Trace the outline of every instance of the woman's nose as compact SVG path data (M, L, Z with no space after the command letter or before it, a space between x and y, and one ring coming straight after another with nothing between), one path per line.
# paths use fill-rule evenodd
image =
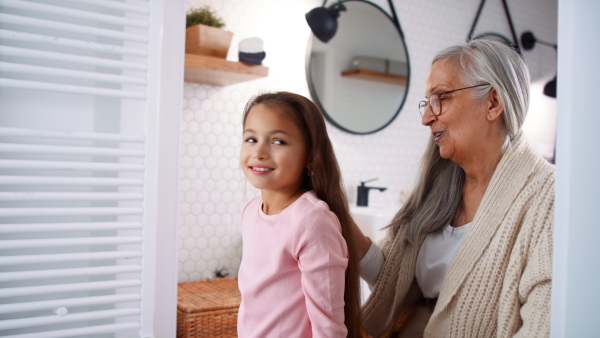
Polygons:
M425 126L429 126L434 122L437 117L437 116L433 114L431 109L429 105L428 105L424 111L422 117L422 124Z

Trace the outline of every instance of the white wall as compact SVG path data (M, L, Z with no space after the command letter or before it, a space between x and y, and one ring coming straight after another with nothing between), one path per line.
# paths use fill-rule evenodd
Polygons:
M600 50L597 34L600 30L598 15L600 11L600 2L593 0L560 0L559 5L559 36L558 129L555 234L552 309L552 337L599 337L600 328L597 317L600 312L600 293L597 288L600 283L599 247L600 230L597 213L600 202L598 191L600 187L600 144L596 138L600 119L599 109L593 104L597 95L597 85L600 72L597 61Z
M147 147L156 151L147 154L148 163L156 163L156 168L148 168L146 187L146 205L157 212L146 212L146 224L156 224L152 232L148 231L144 241L147 249L145 254L149 262L154 262L154 266L147 269L147 287L155 293L149 298L146 290L142 307L147 316L143 317L142 326L139 333L141 337L172 337L176 331L177 281L176 275L177 247L177 229L171 226L178 209L178 197L173 188L178 186L177 168L176 164L180 157L174 151L179 145L180 136L172 133L181 125L180 121L173 119L177 110L181 109L181 96L183 84L179 82L183 77L183 63L185 40L181 35L185 30L181 25L185 19L182 12L185 7L184 1L154 1L151 29L151 34L158 37L149 47L149 70L148 77L151 84L148 89L148 128L150 136L147 140Z
M309 96L305 75L306 46L310 32L304 18L306 12L322 4L321 0L187 0L187 8L209 4L226 22L226 29L235 33L228 57L230 61L237 61L237 44L243 38L257 36L264 40L267 56L263 63L270 70L267 78L225 87L216 87L189 83L185 83L182 122L180 182L179 255L179 281L211 278L215 269L221 266L227 267L232 275L236 275L241 258L241 211L245 203L255 192L246 184L238 164L239 146L241 142L241 116L244 105L250 97L262 91L286 90ZM348 134L329 125L329 134L333 142L347 186L354 187L362 180L378 177L377 186L390 187L386 192L373 191L369 197L372 204L398 203L401 198L401 191L410 191L429 130L421 125L417 105L424 95L424 82L432 57L442 48L465 41L480 2L479 0L451 1L394 0L396 10L407 41L412 76L407 100L399 116L390 126L378 133L363 136ZM509 0L509 4L517 35L531 29L540 40L556 42L557 0ZM540 46L525 54L533 79L544 82L554 77L556 70L556 56L554 50ZM494 31L510 37L507 21L500 0L487 0L475 33ZM373 1L384 9L390 10L386 0Z

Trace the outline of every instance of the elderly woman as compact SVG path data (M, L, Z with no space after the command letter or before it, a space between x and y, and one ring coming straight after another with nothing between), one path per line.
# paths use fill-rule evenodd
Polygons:
M528 109L529 91L529 77L527 68L521 57L508 46L485 40L475 40L466 44L445 49L434 58L426 83L425 99L419 105L423 125L431 129L431 137L422 161L422 171L413 192L388 227L386 238L377 246L355 228L361 262L361 275L370 285L372 294L363 307L363 325L367 334L374 337L523 337L548 336L550 329L550 313L554 195L554 168L530 148L521 130Z

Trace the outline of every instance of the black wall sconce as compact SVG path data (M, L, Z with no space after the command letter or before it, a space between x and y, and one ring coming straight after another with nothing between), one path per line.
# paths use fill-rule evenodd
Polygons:
M305 17L310 28L314 35L322 42L327 43L335 34L337 30L338 24L337 18L339 17L341 11L346 11L346 7L342 4L342 0L338 0L338 2L328 8L325 7L327 0L324 1L321 7L317 7L306 13ZM400 33L403 39L403 35L399 25L395 9L393 5L392 0L388 0L388 3L391 9L394 24Z
M550 47L551 47L557 50L557 45L537 39L532 32L528 31L521 34L521 45L524 50L530 50L535 47L536 43ZM556 88L557 76L556 76L544 86L543 93L547 96L554 98L556 98Z
M520 42L517 38L508 5L506 0L502 0L502 3L512 37L512 41L508 38L497 33L491 32L480 34L476 36L473 35L486 0L481 0L481 1L472 25L467 37L466 42L470 41L474 39L483 38L498 41L506 44L515 49L518 53L522 55L522 50L529 50L533 49L536 43L552 47L556 50L558 45L538 40L532 32L524 32L521 36ZM556 75L552 80L547 83L544 88L543 93L547 96L554 98L556 97Z
M307 22L313 33L318 39L325 43L327 43L335 34L338 27L338 23L337 19L340 15L340 11L346 11L346 7L340 1L328 8L324 7L327 0L325 0L322 6L314 8L305 15Z

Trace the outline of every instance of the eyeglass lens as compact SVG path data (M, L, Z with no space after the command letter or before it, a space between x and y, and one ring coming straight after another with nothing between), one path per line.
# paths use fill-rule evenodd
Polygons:
M435 94L432 94L429 99L429 103L431 107L432 111L434 115L440 115L441 111L441 106L440 102L439 95Z
M435 94L433 94L429 97L429 101L421 101L419 105L419 110L422 117L425 113L426 108L428 103L434 115L440 115L441 111L441 106L440 102L439 95Z

